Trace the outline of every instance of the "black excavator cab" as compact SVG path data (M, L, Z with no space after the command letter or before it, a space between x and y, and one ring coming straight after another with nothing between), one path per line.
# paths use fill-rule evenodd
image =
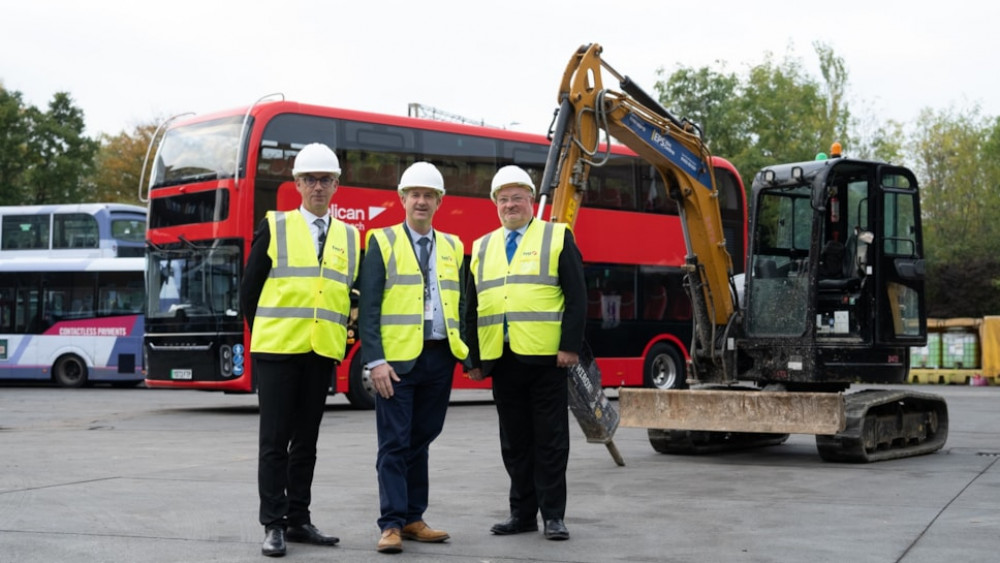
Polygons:
M909 169L876 162L842 158L834 158L768 167L759 172L753 181L749 248L745 282L742 333L737 340L741 379L755 381L759 385L778 385L790 390L841 390L856 382L900 383L906 380L910 347L926 343L926 320L924 296L924 265L917 181Z

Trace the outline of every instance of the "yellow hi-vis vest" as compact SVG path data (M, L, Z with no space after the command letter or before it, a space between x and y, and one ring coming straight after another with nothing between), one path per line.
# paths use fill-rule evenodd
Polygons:
M380 321L382 342L386 361L408 361L417 358L422 350L424 341L429 335L424 335L424 282L411 240L401 224L372 231L368 235L369 244L372 237L376 238L385 267L386 280L381 303ZM436 280L451 353L459 360L464 360L468 354L468 348L460 335L459 303L461 294L460 273L464 256L464 245L458 237L435 230L435 260Z
M314 352L325 357L343 360L346 348L346 326L350 311L350 289L357 277L360 258L360 239L357 229L331 217L320 265L317 258L312 233L301 213L297 210L286 212L267 212L270 235L268 252L272 265L269 276L262 288L251 337L251 352L286 354Z
M523 355L554 355L558 354L561 335L561 323L565 301L558 277L558 265L565 238L566 224L534 220L529 224L509 265L506 256L506 242L503 227L474 241L470 265L475 281L478 303L478 331L481 360L494 360L502 355L504 338L503 327L505 316L508 324L508 339L513 352Z

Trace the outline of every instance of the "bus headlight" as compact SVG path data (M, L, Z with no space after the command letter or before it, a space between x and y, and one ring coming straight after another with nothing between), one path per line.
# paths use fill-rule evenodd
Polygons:
M220 349L220 371L222 376L227 378L233 376L233 357L232 348L228 345L223 345Z

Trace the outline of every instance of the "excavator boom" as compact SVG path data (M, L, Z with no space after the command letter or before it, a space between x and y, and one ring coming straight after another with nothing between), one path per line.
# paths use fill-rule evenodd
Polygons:
M553 142L541 184L539 215L550 193L554 191L550 220L573 225L588 189L590 167L603 165L612 137L625 144L656 169L668 197L678 201L687 252L685 262L697 333L692 352L697 364L714 373L708 379L722 381L729 379L723 371L721 337L734 318L736 306L731 284L732 260L727 250L709 150L695 127L674 117L633 83L601 60L601 46L592 44L580 48L569 63L563 77L559 95L560 107L554 130ZM603 77L605 71L617 78L623 92L605 88Z

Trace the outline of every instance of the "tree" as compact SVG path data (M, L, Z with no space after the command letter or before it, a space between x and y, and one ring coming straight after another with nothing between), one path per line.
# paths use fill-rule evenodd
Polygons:
M28 142L30 134L30 126L24 115L25 110L20 93L8 91L0 85L0 204L16 204L24 200L25 195L22 191L25 173L28 168Z
M848 143L850 114L846 97L848 74L845 62L824 44L817 42L814 46L823 79L822 83L807 74L799 61L789 56L779 63L768 53L761 64L751 67L742 79L734 74L705 68L695 69L680 67L666 80L657 82L656 87L663 105L700 124L713 152L730 160L740 171L748 189L756 171L770 164L811 159L835 140Z
M83 134L85 126L83 111L74 106L68 93L55 93L45 113L34 106L25 106L19 92L9 92L0 88L0 204L11 205L73 202L84 201L84 189L80 180L92 170L97 143Z
M91 187L93 201L140 204L139 193L142 174L142 168L152 138L157 128L155 122L136 125L131 133L122 132L114 136L102 134L100 138L100 148L97 154L94 174L88 178L87 182Z
M660 80L655 85L661 105L679 117L688 119L699 127L714 153L730 157L739 153L750 138L743 118L743 109L739 103L734 103L740 96L742 89L738 76L732 73L717 72L708 68L694 69L680 66L666 81ZM662 77L665 70L661 67L656 73Z
M27 171L26 182L29 200L25 203L73 203L85 201L88 194L81 179L91 173L98 146L97 142L84 135L85 124L83 111L73 105L69 94L61 92L55 94L45 114L34 108L29 108L28 113L33 130L28 144L28 151L33 160L33 166Z
M911 144L916 164L914 168L922 184L922 210L928 270L928 298L933 316L980 316L1000 311L1000 260L995 253L996 241L1000 236L1000 193L996 188L1000 183L1000 120L983 119L979 106L963 110L950 109L940 111L922 110Z

